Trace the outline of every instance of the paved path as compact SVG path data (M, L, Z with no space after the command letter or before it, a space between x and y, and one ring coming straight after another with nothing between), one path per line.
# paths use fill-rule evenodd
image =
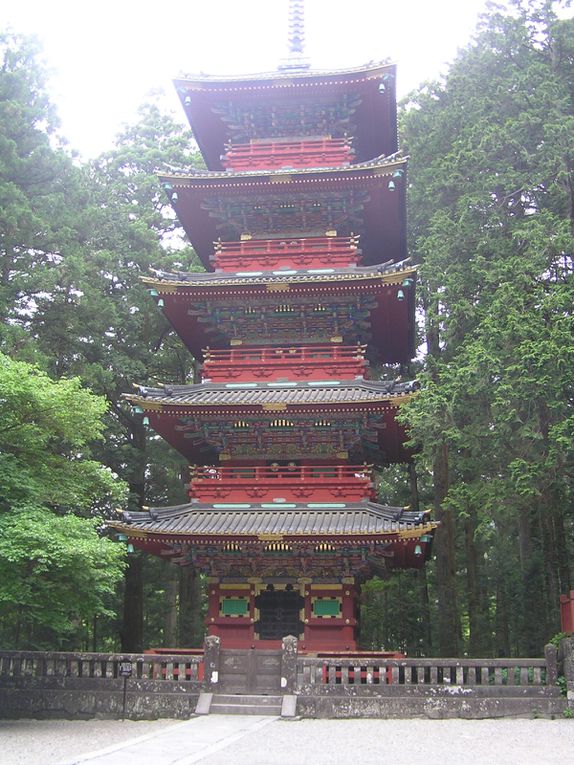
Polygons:
M224 749L232 748L246 733L259 734L261 728L275 722L278 718L267 716L228 716L213 715L196 718L156 733L152 733L131 741L67 760L61 765L77 765L81 763L88 765L190 765ZM229 765L233 762L226 753L225 762Z
M161 765L327 765L501 765L566 765L574 761L574 720L518 719L470 721L466 720L316 720L286 721L271 717L210 715L183 722L163 721L135 723L112 721L1 721L0 726L0 764L5 765ZM47 743L52 737L52 749Z

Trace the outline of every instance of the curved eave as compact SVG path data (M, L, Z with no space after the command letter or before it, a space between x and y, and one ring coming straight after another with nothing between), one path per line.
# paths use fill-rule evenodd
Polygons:
M175 540L192 537L219 538L224 542L231 537L238 540L267 542L333 538L340 541L348 538L375 539L385 536L413 539L433 531L437 524L429 519L430 511L415 512L406 507L394 507L369 501L328 503L271 503L263 504L256 502L221 504L205 504L195 500L182 505L146 508L142 511L125 513L123 519L108 524L119 531L137 537L145 534L171 538Z
M283 301L296 305L310 296L326 300L334 297L348 301L350 307L358 297L372 296L374 303L370 316L370 330L356 326L355 332L345 335L346 342L366 342L372 346L373 356L385 363L406 363L415 355L415 298L416 268L410 267L379 274L361 272L332 274L283 276L278 274L257 277L228 274L200 274L194 283L192 274L178 279L174 274L165 274L163 278L142 277L142 280L185 345L196 358L202 359L204 347L226 348L231 340L230 333L214 334L215 325L206 312L206 304L225 306L230 300L247 304L261 305L275 295ZM247 336L241 336L242 342L247 345L255 341ZM408 287L402 283L412 278L412 285ZM400 290L404 296L402 300L397 299Z
M392 63L376 63L342 70L319 70L279 71L239 76L214 76L202 75L176 79L174 83L191 128L208 167L215 170L222 167L220 158L225 145L231 137L228 127L214 109L215 104L222 99L235 102L256 100L260 102L301 100L302 96L319 94L360 93L363 98L356 113L355 146L359 159L368 159L382 153L389 154L397 150L396 103L396 65ZM385 93L381 94L378 89L382 80L386 81Z
M349 84L345 79L350 77L352 82L359 82L372 79L379 79L386 74L394 74L396 67L396 62L382 61L341 69L307 69L282 71L276 70L270 72L250 73L239 75L227 75L197 74L175 79L174 84L193 90L209 90L212 86L219 89L230 88L236 89L241 88L250 89L264 87L276 87L285 88L300 82L314 82L318 84Z
M373 171L378 175L384 175L389 176L397 170L405 170L409 157L389 157L385 155L380 155L370 160L343 166L317 167L290 169L234 171L207 171L199 170L191 174L184 173L162 174L157 177L163 182L181 188L193 186L195 181L216 181L222 179L236 181L241 181L251 179L261 180L268 179L275 179L275 182L287 182L286 178L310 175L319 175L358 174L365 172Z
M218 222L206 207L207 200L215 198L219 201L255 199L261 197L296 202L310 193L328 198L357 192L368 196L359 212L359 231L353 230L355 225L334 220L325 225L337 229L341 235L361 234L362 265L378 263L382 260L403 261L407 258L406 241L406 158L388 160L383 156L375 161L346 167L237 173L223 173L173 174L161 176L175 212L206 270L212 271L213 242L220 238L238 239L243 232L235 224ZM254 238L268 238L269 233L252 231ZM284 235L290 236L303 236L303 232ZM393 188L389 189L391 178Z
M432 533L438 526L438 522L430 522L416 526L389 531L349 532L324 532L318 531L310 532L277 534L283 542L303 545L320 543L329 540L333 545L346 546L350 543L359 546L393 540L413 540ZM120 522L110 522L106 525L134 540L148 538L153 541L165 544L192 543L197 540L201 544L215 545L228 543L231 539L238 542L256 543L278 541L280 540L265 538L276 535L262 533L258 534L238 533L233 531L213 533L205 532L179 532L156 530L143 530L128 524L124 524Z
M376 383L365 382L357 385L323 386L310 384L287 388L275 383L250 387L246 384L217 384L207 383L189 386L189 391L178 391L174 394L157 392L124 394L123 398L133 406L141 407L145 411L198 411L215 414L241 412L259 414L266 412L299 412L331 410L352 411L365 406L396 408L410 400L416 391L407 391L396 394L376 391ZM344 395L350 390L355 393L355 397ZM342 395L333 398L333 393Z
M370 269L331 269L334 273L312 273L302 271L296 274L288 274L284 275L279 272L266 272L240 275L231 273L212 274L206 273L173 274L160 272L158 277L141 277L142 282L162 294L169 294L174 288L201 289L208 287L223 288L240 286L253 287L269 287L276 284L296 285L313 284L315 287L318 283L327 289L331 286L349 282L374 282L382 285L395 285L407 278L416 277L417 268L413 266L407 268L398 266L382 272Z
M361 431L351 447L358 449L357 459L373 459L374 450L378 455L375 460L385 463L408 462L412 455L404 446L407 436L404 427L397 419L398 408L410 400L415 393L407 392L397 395L376 391L377 383L362 382L346 388L335 386L326 390L309 385L306 390L301 384L298 388L279 388L273 384L256 386L206 383L194 386L184 386L192 391L177 389L171 396L161 389L146 389L147 395L131 394L123 396L147 421L151 428L189 461L198 464L207 464L223 451L234 452L236 440L232 428L229 448L216 445L205 431L220 425L230 428L235 421L245 419L268 426L278 418L294 418L297 422L293 432L293 441L287 449L291 455L299 458L303 456L302 444L297 435L303 428L313 430L313 417L333 417L336 421L325 443L325 453L335 457L339 452L337 436L348 422L355 423L354 427L364 428L366 417L374 429L371 434ZM255 442L250 442L244 454L256 455L260 451ZM238 438L242 438L242 431L237 431Z

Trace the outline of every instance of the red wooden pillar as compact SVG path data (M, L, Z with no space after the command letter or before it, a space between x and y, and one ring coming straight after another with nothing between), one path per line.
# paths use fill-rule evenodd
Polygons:
M562 631L570 633L574 631L574 590L571 590L569 594L560 596L561 627Z

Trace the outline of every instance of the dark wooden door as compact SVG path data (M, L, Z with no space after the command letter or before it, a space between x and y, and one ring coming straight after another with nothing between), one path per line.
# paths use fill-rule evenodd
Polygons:
M235 649L222 649L220 654L219 689L221 693L231 693L276 694L280 693L281 663L281 650Z
M255 630L260 640L279 640L288 635L299 636L302 630L302 625L300 619L300 610L302 606L302 599L298 592L293 590L264 590L256 599L256 604L260 614L259 619L255 626Z

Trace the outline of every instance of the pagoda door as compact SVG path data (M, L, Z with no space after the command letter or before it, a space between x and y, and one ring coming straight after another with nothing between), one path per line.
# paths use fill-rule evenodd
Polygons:
M297 591L290 589L274 589L272 584L268 589L260 593L256 599L255 604L259 611L259 619L254 626L260 640L279 640L288 635L299 636L303 630L300 614L304 604L304 600Z

